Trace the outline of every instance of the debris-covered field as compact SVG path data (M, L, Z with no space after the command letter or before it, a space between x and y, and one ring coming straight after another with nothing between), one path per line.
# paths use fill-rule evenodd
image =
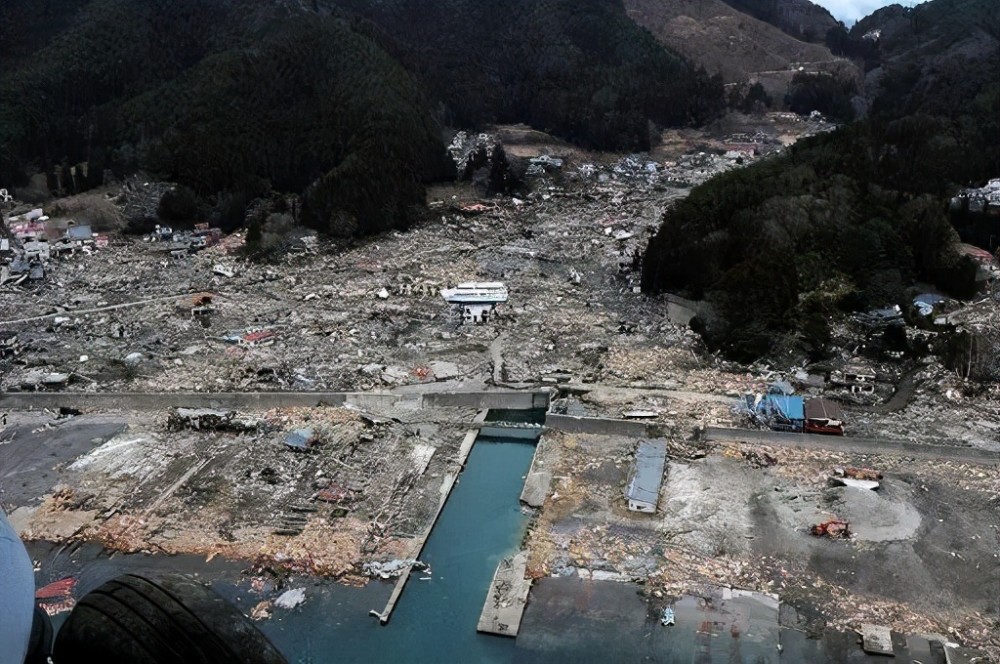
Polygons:
M529 572L537 577L552 576L639 581L651 596L706 593L720 584L780 594L782 600L815 613L814 628L851 629L862 623L884 624L901 633L942 633L955 640L997 650L1000 568L1000 533L996 511L1000 472L996 465L945 464L878 455L854 455L742 445L669 444L668 467L659 496L658 514L629 512L622 497L636 441L627 438L549 433L543 442L540 465L555 477L549 497L529 535ZM844 469L875 467L881 479L876 490L842 485ZM845 529L814 527L832 522L844 523Z
M239 232L195 247L197 234L177 241L112 234L108 244L51 259L43 279L7 278L0 285L0 391L125 392L366 391L548 386L554 388L553 413L647 421L668 436L668 468L653 516L626 511L623 495L636 439L547 432L536 463L553 475L552 485L527 538L530 574L641 581L650 593L678 594L720 584L773 592L816 609L828 625L843 628L874 621L904 632L941 632L969 644L1000 649L1000 502L998 466L837 452L837 437L827 437L829 452L703 442L705 427L746 427L736 401L782 379L802 394L834 399L843 407L848 436L1000 450L1000 388L963 379L935 359L874 358L862 351L881 315L834 325L835 357L824 365L738 366L707 353L689 324L704 305L673 296L648 297L639 292L638 256L670 203L713 174L748 163L804 134L830 128L818 120L789 125L778 116L765 127L734 127L725 135L670 133L652 155L591 155L515 127L502 130L509 153L530 161L531 194L484 199L468 184L436 187L429 194L429 217L409 231L341 244L306 236L276 260L246 260ZM476 414L472 409L283 408L247 410L173 409L130 411L127 404L111 412L10 412L0 430L0 500L28 539L97 541L114 550L204 554L263 561L356 583L385 571L364 563L407 560L440 506L442 479L458 470L462 440ZM504 282L510 294L487 325L464 325L438 291L466 281ZM953 303L946 315L987 330L997 319L997 301L985 297L974 303ZM848 486L854 481L879 483L877 490ZM850 469L875 469L879 478Z
M213 409L176 409L168 416L136 413L71 416L54 419L44 414L14 414L8 423L0 453L5 468L21 470L21 477L7 477L0 499L13 510L11 517L27 538L57 541L71 539L99 541L111 550L216 555L281 564L292 569L353 582L364 576L363 562L413 557L410 541L426 529L439 504L442 474L453 469L464 430L459 423L471 421L476 412L459 409L395 411L391 419L363 414L348 408L301 408L238 414ZM41 474L42 478L18 487L18 478Z

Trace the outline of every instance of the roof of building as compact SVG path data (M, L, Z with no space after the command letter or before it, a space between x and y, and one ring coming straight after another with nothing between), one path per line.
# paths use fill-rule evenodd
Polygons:
M826 419L839 421L843 421L843 414L839 404L833 401L821 398L816 398L806 401L804 407L806 419Z
M508 290L503 282L466 282L458 284L455 288L441 289L440 294L445 300L451 303L497 303L506 302L508 298Z
M72 239L90 239L93 235L92 230L90 225L78 225L76 226L69 226L66 230L66 237Z
M646 502L655 505L657 501L662 479L666 456L666 442L661 439L640 441L635 458L635 468L626 491L627 500Z

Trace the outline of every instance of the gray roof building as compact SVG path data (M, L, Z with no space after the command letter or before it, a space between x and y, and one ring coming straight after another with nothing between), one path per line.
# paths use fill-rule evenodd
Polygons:
M666 443L663 439L641 440L636 451L635 462L626 487L625 495L630 510L651 513L655 512L662 480L666 458Z

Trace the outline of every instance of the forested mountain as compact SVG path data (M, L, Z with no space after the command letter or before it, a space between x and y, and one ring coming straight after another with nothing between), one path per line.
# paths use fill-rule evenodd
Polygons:
M492 122L524 122L587 146L641 150L649 145L651 124L680 125L711 119L723 106L722 84L665 49L631 21L617 0L597 0L579 5L568 0L443 0L439 2L327 0L304 3L262 0L104 0L9 0L0 7L0 180L7 187L23 184L30 173L87 164L84 187L99 182L106 168L121 174L141 169L186 185L202 196L225 201L238 222L244 202L272 190L305 194L301 218L312 226L339 234L369 233L406 225L406 209L423 200L423 181L451 176L442 141L442 124L474 128Z
M607 149L645 149L649 147L649 121L666 126L699 123L714 117L724 107L722 83L666 49L629 19L620 0L435 0L386 0L375 3L364 0L336 0L337 6L372 20L387 48L425 83L433 96L442 102L448 125L475 126L493 122L523 122L584 145Z
M824 42L828 31L840 25L827 9L809 0L723 0L729 5L758 19L775 26L795 38L808 42Z
M273 188L297 192L308 189L303 215L317 227L337 233L373 232L406 224L405 208L422 201L422 178L442 173L443 145L426 97L411 76L371 38L353 28L345 18L290 13L258 3L215 0L92 0L68 27L29 56L23 54L0 75L0 95L4 100L0 125L0 176L7 184L17 184L32 163L45 172L60 164L87 163L90 183L98 183L106 167L122 173L141 168L182 183L207 196L223 192L238 205ZM336 211L329 208L330 195L339 197Z
M679 291L714 302L717 316L703 322L707 341L732 356L745 360L767 354L790 341L820 357L827 341L829 317L848 311L905 302L905 290L917 280L931 282L956 295L968 295L974 269L955 252L957 236L948 221L946 196L959 186L1000 175L1000 79L1000 47L981 17L997 11L992 0L935 0L923 6L928 16L942 16L934 37L935 47L875 49L873 67L882 70L870 83L871 109L868 119L835 132L798 143L784 155L707 182L666 213L662 226L645 251L643 291ZM969 42L989 44L972 63L963 54Z

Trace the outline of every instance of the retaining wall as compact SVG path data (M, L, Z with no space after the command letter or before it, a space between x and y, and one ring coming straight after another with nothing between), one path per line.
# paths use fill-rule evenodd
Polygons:
M607 418L583 417L546 413L545 428L571 433L582 433L640 438L645 437L651 437L656 435L655 426L645 422Z
M425 407L451 407L525 409L547 408L550 399L547 392L511 392L426 393L420 397L414 395L373 392L251 392L229 393L114 393L60 392L26 392L0 393L0 408L9 410L20 409L56 409L60 407L138 410L159 410L178 407L234 409L264 409L280 407L313 407L321 405L339 406L347 404L374 409L393 406L400 402L419 400Z
M462 407L522 410L535 409L543 409L548 407L550 396L548 392L530 392L511 391L507 392L463 392L427 393L423 395L423 406L428 407Z

